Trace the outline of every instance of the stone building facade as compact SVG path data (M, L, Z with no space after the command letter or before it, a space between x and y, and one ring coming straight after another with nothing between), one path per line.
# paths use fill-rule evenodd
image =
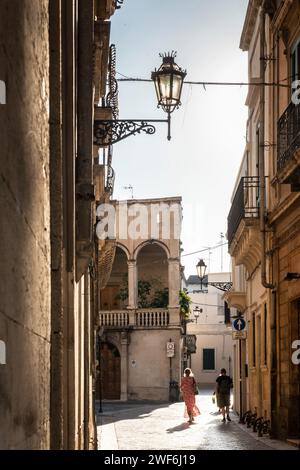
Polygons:
M107 92L106 85L109 66L109 45L110 17L121 2L110 0L5 0L0 2L0 72L1 90L0 113L0 171L1 175L0 194L1 240L0 253L1 297L0 320L1 362L0 367L0 449L88 449L96 447L94 406L95 356L95 325L94 314L98 300L96 276L99 251L106 245L95 243L94 226L96 221L95 198L109 198L113 189L106 184L107 161L100 161L93 144L94 115Z
M196 337L196 351L190 355L190 360L189 365L192 369L197 383L205 385L210 385L214 388L217 376L219 375L221 368L225 368L229 376L233 377L233 349L232 332L230 318L230 313L227 309L223 297L224 292L211 285L201 284L199 276L190 276L187 280L186 288L189 296L192 300L190 321L187 325L187 333ZM231 273L220 272L207 274L207 282L230 282L231 277ZM195 312L199 314L195 318Z
M179 300L179 293L181 286L180 251L181 208L181 198L167 198L163 199L137 200L114 202L115 214L115 242L116 249L114 261L106 283L101 290L101 300L99 312L99 331L98 360L100 364L101 377L98 383L98 398L101 392L103 399L136 400L169 400L169 381L179 381L181 373L181 362L182 336ZM175 356L167 358L167 345L170 341L175 347Z
M290 0L278 1L259 1L251 0L249 4L241 40L241 48L249 53L249 78L252 83L247 100L249 111L247 146L237 186L234 193L228 228L230 252L233 258L234 289L227 299L243 313L248 323L247 340L242 343L241 357L244 400L245 407L270 420L272 433L279 438L300 438L300 414L299 365L292 360L296 340L299 340L300 310L300 249L299 226L300 215L299 176L300 116L296 92L300 75L300 30L299 21L300 7L299 2Z

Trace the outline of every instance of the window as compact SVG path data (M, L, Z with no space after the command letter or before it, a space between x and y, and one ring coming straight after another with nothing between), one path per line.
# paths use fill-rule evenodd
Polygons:
M231 320L231 314L230 309L227 302L225 300L224 305L224 321L226 325L230 324Z
M256 322L255 313L252 313L252 363L253 367L256 367Z
M296 80L300 80L300 38L299 38L296 43L294 47L292 48L291 59L291 68L292 82Z
M203 370L212 371L210 370L215 370L215 349L203 349Z

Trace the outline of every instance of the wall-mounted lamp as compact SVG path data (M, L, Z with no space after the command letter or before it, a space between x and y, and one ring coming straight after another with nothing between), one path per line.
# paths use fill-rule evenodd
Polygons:
M196 323L197 323L199 317L202 312L203 314L203 309L198 306L196 306L193 312Z
M231 282L207 282L207 281L203 284L212 286L220 290L225 291L229 291L232 287L233 283ZM207 266L206 265L203 259L200 259L197 265L196 266L197 274L200 279L201 283L201 291L202 289L202 285L205 275Z
M172 139L170 130L171 122L171 113L181 105L181 94L184 79L187 73L175 63L176 52L172 51L172 53L159 54L163 58L163 62L159 69L152 72L151 77L154 82L157 96L158 104L167 114L168 118L164 120L154 119L156 120L138 120L134 119L130 120L121 120L117 119L111 120L105 120L95 119L94 124L94 144L100 146L112 145L130 136L143 132L147 134L154 134L156 130L152 123L166 122L168 125L168 140Z

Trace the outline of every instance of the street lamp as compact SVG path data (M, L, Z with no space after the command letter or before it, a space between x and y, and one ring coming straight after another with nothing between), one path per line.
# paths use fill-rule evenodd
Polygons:
M163 58L163 62L159 69L152 72L151 77L154 82L157 96L158 104L168 115L168 119L142 120L137 119L125 120L114 119L112 120L94 119L94 144L100 146L106 146L114 144L130 136L143 132L147 134L154 134L156 130L152 123L166 122L168 125L168 140L171 139L170 125L171 121L171 113L181 105L181 94L184 79L187 73L175 63L176 52L172 51L172 53L159 54Z
M197 305L193 311L194 317L197 325L197 322L200 315L201 312L202 314L203 310L203 309L198 306Z
M229 291L232 287L233 283L231 282L210 282L206 281L204 285L210 285L220 290L225 291ZM197 274L200 279L201 285L201 291L202 289L202 285L205 275L207 266L206 265L203 259L200 259L197 265L196 264Z
M171 113L181 105L181 97L183 82L186 75L186 71L183 71L175 62L176 52L172 51L172 53L164 54L160 54L160 56L163 60L163 62L159 69L152 72L151 77L154 82L158 103L158 107L161 107L168 115L168 140L171 140L170 128Z
M201 289L202 287L202 282L205 276L207 266L206 265L203 259L200 259L197 265L196 264L197 274L201 281Z

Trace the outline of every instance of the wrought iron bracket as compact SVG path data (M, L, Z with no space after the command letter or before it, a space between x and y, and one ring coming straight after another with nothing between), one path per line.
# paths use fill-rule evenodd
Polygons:
M233 283L231 282L207 282L202 284L205 285L203 286L209 285L214 287L220 290L225 292L230 291L233 285Z
M94 145L99 146L103 146L112 145L132 135L140 134L142 132L146 134L155 134L156 129L152 123L168 123L168 140L171 140L170 131L170 115L168 115L168 119L162 120L94 120Z
M115 0L115 9L119 9L121 8L124 1L125 0Z

